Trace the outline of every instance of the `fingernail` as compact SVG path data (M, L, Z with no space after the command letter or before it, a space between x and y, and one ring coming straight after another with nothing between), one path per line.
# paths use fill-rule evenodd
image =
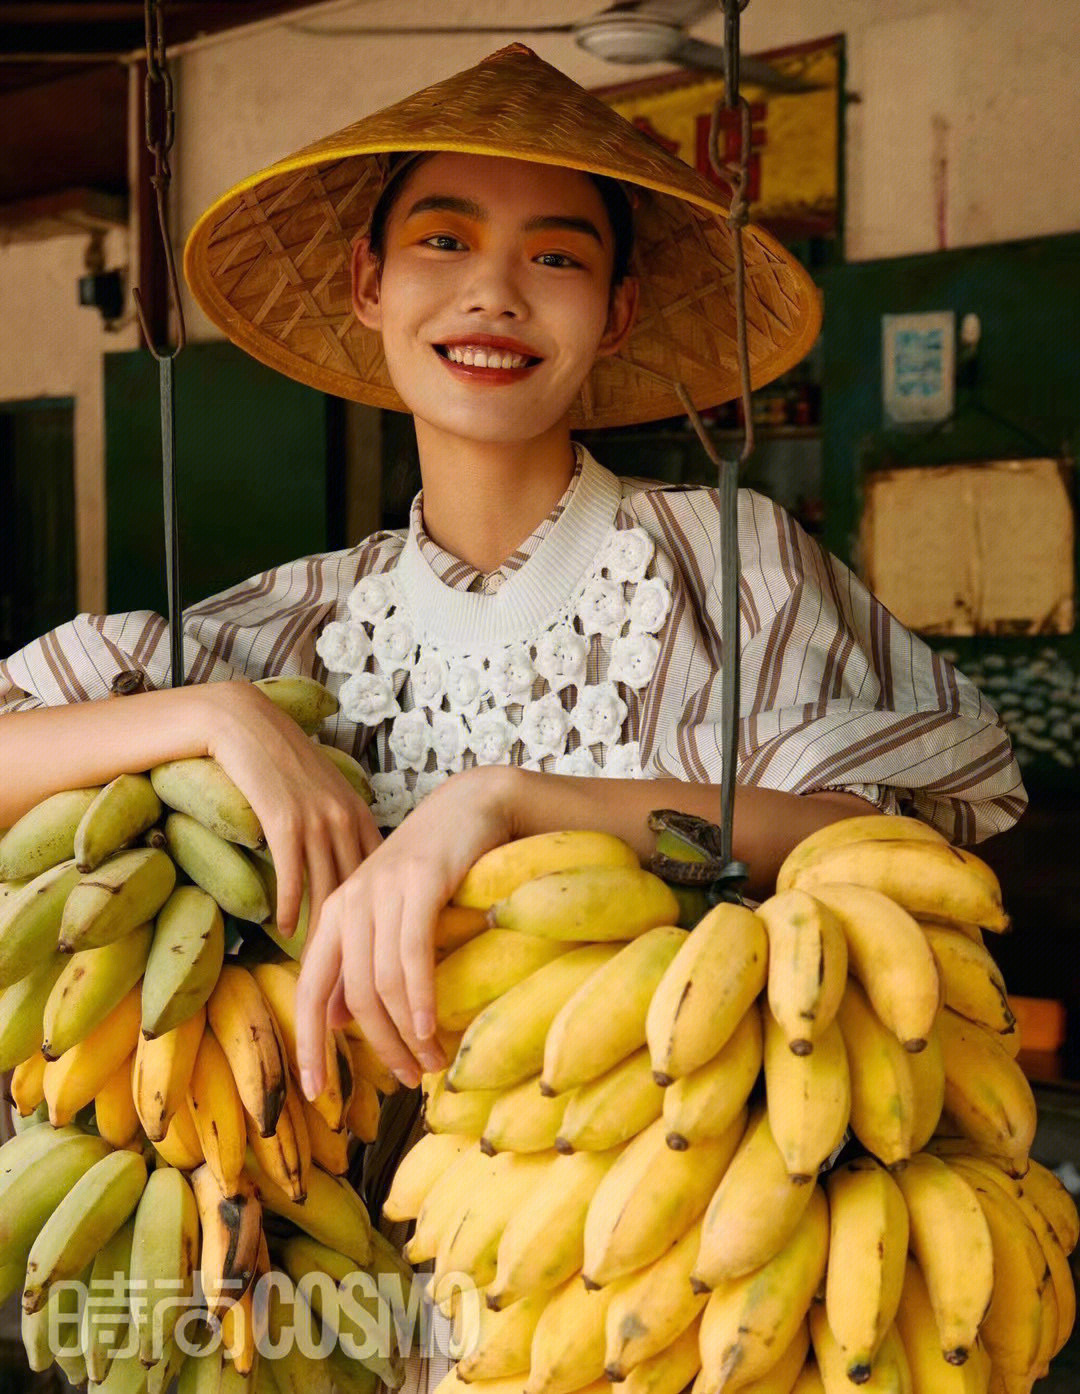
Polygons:
M425 1040L432 1038L435 1034L436 1025L434 1015L426 1011L417 1014L414 1024L418 1039Z
M409 1088L414 1088L418 1086L419 1082L419 1075L413 1070L407 1069L403 1067L394 1071L394 1074L403 1085Z
M307 1069L301 1069L301 1083L303 1092L309 1102L313 1101L317 1096L318 1091L316 1087L314 1077L311 1071Z

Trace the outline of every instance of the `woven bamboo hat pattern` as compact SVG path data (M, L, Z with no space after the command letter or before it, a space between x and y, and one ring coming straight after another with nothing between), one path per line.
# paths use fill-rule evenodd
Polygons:
M268 366L327 393L385 408L407 411L389 379L378 334L359 324L351 308L350 261L354 239L366 232L393 153L406 151L475 153L565 166L636 185L634 273L642 282L637 323L618 355L598 359L580 394L572 420L575 427L617 426L677 415L683 410L673 382L681 381L701 410L738 395L732 238L719 189L522 44L512 44L470 68L334 133L244 180L216 201L195 224L185 248L185 273L193 295L211 320L237 345ZM751 225L744 229L749 353L753 386L764 385L799 361L813 344L821 321L818 294L806 271L769 234Z

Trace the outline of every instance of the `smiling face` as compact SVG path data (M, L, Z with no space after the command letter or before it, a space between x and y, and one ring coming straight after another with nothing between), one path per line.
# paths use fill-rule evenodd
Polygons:
M405 174L386 225L381 268L364 238L354 255L354 308L362 323L381 332L389 374L402 400L427 431L480 442L518 444L552 433L567 434L570 410L596 357L616 352L631 329L637 284L628 278L612 289L613 231L599 191L587 175L564 168L489 156L436 154Z

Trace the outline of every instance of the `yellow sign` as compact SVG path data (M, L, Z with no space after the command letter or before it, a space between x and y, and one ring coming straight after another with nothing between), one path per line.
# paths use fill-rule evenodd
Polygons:
M759 55L780 73L797 76L815 84L814 90L795 93L772 92L745 82L742 91L750 106L752 127L748 190L752 219L784 238L836 235L839 230L839 167L843 57L843 38L838 36ZM685 71L597 90L597 94L643 131L725 189L730 187L714 174L707 150L712 113L720 102L720 159L734 165L739 155L740 117L723 107L724 83L718 74Z

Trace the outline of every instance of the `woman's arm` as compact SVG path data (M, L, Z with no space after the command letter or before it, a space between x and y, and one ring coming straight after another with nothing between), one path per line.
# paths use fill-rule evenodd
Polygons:
M427 797L367 861L329 897L309 939L299 986L298 1049L305 1091L310 1097L321 1089L325 1029L356 1018L381 1058L411 1087L418 1083L420 1069L439 1069L446 1063L435 1039L434 920L474 861L491 847L531 834L562 829L600 829L622 837L644 858L654 849L647 823L649 811L666 806L719 821L720 788L674 780L621 780L550 775L489 765L453 777ZM799 795L741 785L735 798L734 854L751 868L750 892L765 896L786 853L810 831L841 818L876 811L863 799L844 793Z

